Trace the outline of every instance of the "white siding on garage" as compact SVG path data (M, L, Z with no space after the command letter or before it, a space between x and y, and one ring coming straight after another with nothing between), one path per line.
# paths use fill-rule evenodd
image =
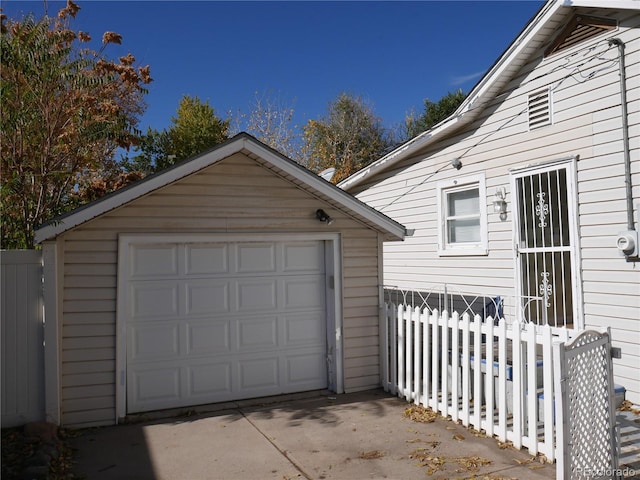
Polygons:
M336 232L342 235L344 385L346 392L379 386L377 321L378 234L322 202L241 154L237 154L198 173L158 190L63 234L56 240L62 244L64 272L63 284L62 333L61 386L62 424L84 426L111 424L115 422L116 309L118 242L118 234L171 233L251 233L316 232L320 228L327 232ZM316 208L324 208L336 221L330 226L320 224L315 217Z
M640 383L637 367L640 363L640 270L638 262L626 262L616 248L616 234L626 229L626 211L618 52L617 47L608 45L607 38L619 37L625 44L632 178L637 229L640 198L640 15L634 11L614 13L619 22L619 29L544 59L542 49L512 80L502 94L487 107L473 124L357 186L350 193L411 229L415 229L415 235L398 244L389 243L384 246L384 284L409 289L422 289L446 283L454 290L507 297L514 295L514 259L512 225L513 192L507 191L508 218L503 222L491 209L496 186L509 188L509 169L542 162L577 156L578 214L585 326L611 326L614 345L622 348L622 359L613 361L616 382L626 387L628 399L640 405ZM481 173L486 173L489 250L488 256L462 257L438 257L437 250L436 182ZM553 125L529 131L526 112L528 94L551 85L553 101ZM463 166L460 172L448 167L426 180L431 174L455 158L460 158ZM595 16L612 13L585 11Z

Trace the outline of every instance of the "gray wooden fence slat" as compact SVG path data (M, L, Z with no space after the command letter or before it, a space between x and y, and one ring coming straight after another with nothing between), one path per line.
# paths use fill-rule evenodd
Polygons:
M1 359L2 363L1 380L2 393L1 402L1 424L2 428L18 426L31 421L44 420L44 378L42 268L42 257L40 251L30 250L2 250L0 254L0 265L1 269L0 288Z

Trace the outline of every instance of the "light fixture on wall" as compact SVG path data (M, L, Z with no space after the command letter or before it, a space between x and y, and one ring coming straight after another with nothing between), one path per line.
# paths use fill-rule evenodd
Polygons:
M324 222L328 224L326 225L331 225L334 221L324 210L320 209L319 209L317 210L316 211L316 217L320 222Z
M494 212L499 213L499 216L502 221L506 220L507 216L507 204L505 199L506 197L506 190L503 186L496 189L495 196L493 202Z
M462 167L462 163L460 159L458 158L454 158L450 163L452 167L456 169L456 170L460 170Z

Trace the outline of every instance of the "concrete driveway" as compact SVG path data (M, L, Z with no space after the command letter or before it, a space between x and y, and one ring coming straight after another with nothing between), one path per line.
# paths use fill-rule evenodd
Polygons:
M419 423L404 417L404 411L409 404L380 390L344 395L316 394L282 397L277 401L243 402L214 406L215 411L195 411L189 416L150 420L134 424L82 430L71 442L77 464L74 473L91 480L124 479L148 480L342 479L451 479L476 477L490 479L555 479L555 465L541 464L524 451L500 447L495 439L478 436L462 426L440 419L432 423Z

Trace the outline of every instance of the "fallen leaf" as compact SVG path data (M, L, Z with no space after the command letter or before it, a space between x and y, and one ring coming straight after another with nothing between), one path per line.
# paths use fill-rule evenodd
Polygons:
M439 415L431 409L424 408L423 406L412 406L404 409L404 416L414 421L424 423L430 423L434 422Z
M378 450L372 450L374 451L364 452L360 453L359 456L360 459L376 459L384 457L384 453Z

